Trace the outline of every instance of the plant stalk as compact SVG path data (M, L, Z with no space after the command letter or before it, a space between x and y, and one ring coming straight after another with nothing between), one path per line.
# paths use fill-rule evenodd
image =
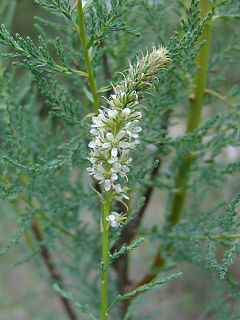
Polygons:
M198 42L199 46L204 40L205 42L198 55L196 61L197 67L199 68L193 80L194 87L192 93L189 98L190 101L188 115L186 133L191 132L199 128L202 112L207 79L208 65L210 49L211 31L211 17L205 25ZM177 190L174 194L172 200L171 212L167 220L168 224L168 231L171 232L173 228L180 220L185 203L187 190L185 186L189 175L194 157L195 156L190 152L179 168L175 181L175 189ZM156 270L160 267L164 267L166 263L166 259L161 254L160 249L156 255L151 269L136 286L144 284L149 282L157 276ZM202 20L206 17L207 13L211 10L211 6L209 0L200 0L199 4L201 11L201 16ZM171 247L170 245L167 251L170 251Z
M210 49L211 27L211 21L209 20L204 27L202 34L199 39L199 45L203 41L207 41L201 49L196 59L197 65L199 69L194 78L193 83L194 87L191 95L190 96L190 102L188 114L186 133L192 132L199 127L201 119L202 111L204 103L205 90L206 86L209 56ZM194 157L193 154L189 154L189 155L183 162L179 169L175 182L175 187L177 191L173 196L171 213L168 219L169 223L169 232L175 224L179 222L185 202L186 194L186 189L185 187L186 179L191 169L192 162ZM204 19L211 8L211 6L208 0L201 0L199 4L200 6L202 20Z
M85 30L84 19L84 14L82 6L82 0L78 0L78 25L79 23L78 32L83 52L86 65L87 68L88 78L89 83L93 98L94 107L96 112L98 112L99 104L99 99L97 91L93 72L90 58L87 46L86 34Z
M106 320L108 319L107 300L107 280L108 276L107 271L107 265L109 253L108 242L108 231L109 227L108 222L106 219L109 214L110 210L110 203L111 205L110 198L110 191L106 191L105 196L103 210L102 231L102 262L103 270L101 276L101 287L102 301L101 308L102 320Z

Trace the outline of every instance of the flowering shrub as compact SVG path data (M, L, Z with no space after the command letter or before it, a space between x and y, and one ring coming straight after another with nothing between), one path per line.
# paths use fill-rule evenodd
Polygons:
M8 273L8 259L17 266L28 275L19 277L14 286L21 285L15 303L5 287L2 298L1 319L11 319L22 314L25 320L70 319L179 319L234 320L240 318L237 256L239 252L240 225L239 210L239 107L240 88L236 81L238 77L239 25L239 1L192 0L184 2L175 0L163 1L134 0L128 1L34 0L36 31L28 27L23 31L19 21L27 19L30 1L1 0L0 7L1 26L0 33L0 190L2 214L1 244L0 255L4 273ZM51 289L36 295L46 281ZM63 309L54 308L53 298L60 300ZM42 275L34 282L30 280L36 273ZM150 297L147 293L153 286L157 288ZM15 258L14 246L21 258ZM20 33L13 34L16 27ZM19 34L32 34L24 37Z

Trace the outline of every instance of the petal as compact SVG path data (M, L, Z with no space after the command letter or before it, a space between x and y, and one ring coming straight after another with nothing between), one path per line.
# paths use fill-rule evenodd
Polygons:
M131 136L136 139L139 138L139 135L135 133L132 133Z
M119 147L124 148L130 148L130 144L126 142L119 142Z
M126 117L128 117L131 112L132 111L128 108L124 108L122 111L122 115Z
M98 180L103 180L104 178L104 176L102 174L98 173L97 172L94 176L95 179Z
M117 162L113 164L113 167L110 171L113 169L118 171L119 170L120 170L122 166L121 165L119 162Z
M95 129L91 129L90 132L92 135L99 135L99 131L98 130L94 128Z
M142 131L142 128L137 126L137 128L136 126L134 131L139 133L140 132Z
M125 164L122 168L122 170L126 173L130 171L130 170Z
M119 222L115 220L116 221L112 221L111 224L111 226L114 227L114 228L119 226Z
M114 157L116 157L118 153L118 149L116 148L112 148L111 152L111 156Z
M109 141L113 141L114 137L112 133L108 132L106 135L107 140Z
M95 163L96 162L96 158L92 157L89 159L91 163Z
M105 142L104 144L103 142L102 148L106 149L104 148L110 148L111 147L111 143L109 142Z
M118 179L118 177L116 173L115 172L113 175L112 173L111 180L114 181Z
M115 218L120 216L120 214L114 211L110 213L112 214L110 215L113 215L115 219L117 219Z
M108 221L111 222L115 220L115 216L112 214L106 217L107 222Z
M94 174L93 177L97 180L101 181L105 178L100 174Z
M118 141L122 139L124 136L126 132L122 130L122 131L119 132L116 136L116 140L118 140Z
M102 165L101 163L100 163L97 168L97 171L104 176L104 174L106 171Z
M108 162L108 163L112 164L118 161L118 157L113 157L109 159Z
M97 147L96 146L95 141L91 141L88 145L88 147L93 148Z
M109 110L108 113L109 118L112 119L116 118L117 114L118 116L118 111L116 110Z
M98 119L103 120L105 120L105 118L104 114L100 111L102 113L99 113L98 118Z

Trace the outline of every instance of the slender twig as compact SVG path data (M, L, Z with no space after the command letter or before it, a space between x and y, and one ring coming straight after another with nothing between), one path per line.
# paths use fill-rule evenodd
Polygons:
M234 108L234 105L230 102L223 96L216 92L210 89L205 89L205 94L209 94L214 96L221 100L222 101L226 104L230 106L232 108Z
M29 200L23 195L19 193L16 193L17 197L23 201L26 204L37 214L43 219L46 221L50 222L51 224L61 232L70 237L75 237L75 235L71 233L56 223L44 213L34 207L33 203ZM9 179L4 177L0 176L0 182L1 180L4 184L9 185L10 183Z
M229 15L216 15L213 17L213 21L214 21L218 19L240 19L240 15L238 14L231 14Z
M78 0L78 24L79 22L78 32L80 39L84 56L85 61L87 69L89 83L93 98L94 108L95 106L95 111L98 112L99 104L99 100L97 91L91 62L87 46L86 34L85 31L84 18L84 14L82 6L82 0Z
M102 297L101 310L102 320L107 320L108 318L107 294L107 277L108 279L107 266L109 253L108 244L108 231L109 227L107 219L106 219L109 214L110 210L110 192L106 190L104 201L103 211L102 228L102 262L102 268L103 268L101 272L101 292Z
M24 201L30 208L42 218L47 221L51 223L53 226L66 235L71 237L75 237L75 235L74 235L57 224L50 218L44 214L44 213L37 209L35 209L33 204L22 195L20 194L18 194L18 197Z
M41 247L41 256L44 263L51 277L51 279L55 280L64 291L63 283L62 285L62 279L55 265L54 265L52 257L50 252L47 247L43 244L43 237L39 228L36 221L34 221L31 226L34 235L36 239L39 243ZM70 320L76 320L78 319L70 303L65 297L61 296L59 296L59 298L67 316Z

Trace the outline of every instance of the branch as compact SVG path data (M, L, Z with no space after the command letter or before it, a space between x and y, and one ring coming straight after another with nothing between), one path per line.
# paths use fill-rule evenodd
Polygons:
M50 222L51 224L61 232L70 237L74 238L76 236L74 235L56 223L50 218L42 212L39 210L34 208L34 204L22 195L23 194L17 193L17 197L19 198L26 204L36 213L43 219L46 221ZM8 178L4 178L1 176L0 175L0 180L6 185L10 184L10 182Z
M78 33L79 35L82 48L87 69L89 85L92 93L95 110L97 112L98 112L99 104L99 100L97 91L91 62L87 46L86 35L85 31L84 18L84 12L82 6L82 1L80 0L78 2L78 24L79 22Z
M232 108L236 107L223 96L216 92L210 89L205 89L205 94L209 94L212 95L216 97L228 105Z

